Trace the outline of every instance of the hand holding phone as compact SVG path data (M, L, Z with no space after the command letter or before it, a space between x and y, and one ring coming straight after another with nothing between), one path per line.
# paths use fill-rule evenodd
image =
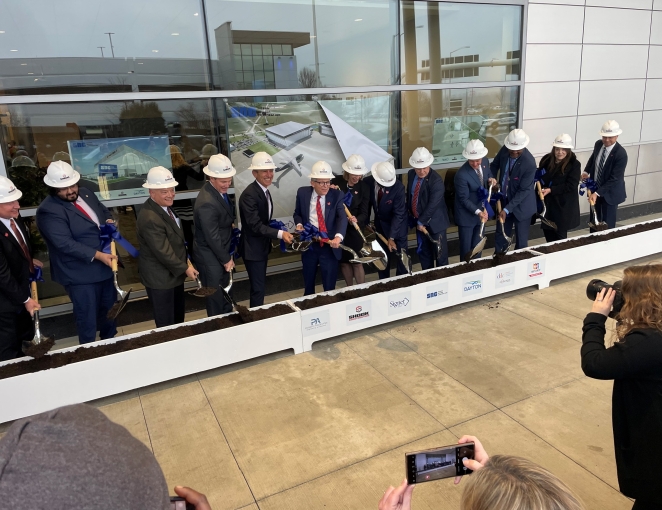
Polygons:
M458 444L474 443L474 459L468 459L464 464L472 471L477 471L483 467L489 459L488 455L479 439L476 436L464 435L458 440ZM457 475L454 481L456 485L462 481L462 477Z
M465 461L475 459L475 450L473 442L465 442L462 444L458 444L415 452L406 454L406 466L407 480L408 484L417 484L435 480L461 476L469 474L473 471L465 465Z
M188 487L177 486L173 489L179 497L171 497L171 510L211 510L211 507L205 495L194 490Z

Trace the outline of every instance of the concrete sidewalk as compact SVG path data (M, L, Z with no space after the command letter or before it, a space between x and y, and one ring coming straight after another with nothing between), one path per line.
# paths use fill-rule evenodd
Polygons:
M582 498L589 510L629 509L633 503L618 492L611 429L611 382L587 379L580 369L581 324L591 305L585 296L585 286L592 277L615 281L628 263L557 282L545 290L524 289L489 301L474 302L315 344L313 351L295 356L285 353L207 372L96 402L110 418L125 426L153 451L165 472L169 485L184 484L206 493L214 509L374 509L387 486L398 484L405 476L404 454L408 451L452 444L464 433L479 436L490 454L513 454L530 458L556 473ZM458 509L461 490L449 479L416 487L413 509ZM659 255L632 263L662 262Z

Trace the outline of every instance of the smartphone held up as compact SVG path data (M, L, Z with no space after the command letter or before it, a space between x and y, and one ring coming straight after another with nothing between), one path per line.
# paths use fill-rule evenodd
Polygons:
M406 464L407 481L410 485L464 475L472 473L472 471L464 466L464 459L475 459L475 446L473 442L459 444L409 453L405 454Z

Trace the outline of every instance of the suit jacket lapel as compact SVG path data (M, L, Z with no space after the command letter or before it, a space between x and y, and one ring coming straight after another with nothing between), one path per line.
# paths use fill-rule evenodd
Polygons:
M82 212L75 206L73 202L65 202L63 205L71 210L80 217L92 223L96 226L98 225L87 215ZM101 218L99 218L99 221L101 221Z
M206 189L211 195L216 197L216 198L227 211L231 214L233 213L232 209L229 203L225 199L221 193L219 192L208 182L204 186L210 186Z
M151 208L161 216L167 226L174 230L183 240L184 238L183 229L177 225L176 221L174 222L167 212L160 206L150 198L148 202ZM173 210L173 215L177 217L174 212Z
M3 222L0 222L0 233L10 240L18 251L23 255L23 251L18 242L11 231L7 228ZM20 227L19 225L19 229L19 230L23 230Z

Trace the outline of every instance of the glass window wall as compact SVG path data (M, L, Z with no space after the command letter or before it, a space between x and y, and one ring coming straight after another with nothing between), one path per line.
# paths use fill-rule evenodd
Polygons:
M489 87L478 88L414 91L402 92L402 144L403 158L406 159L416 147L424 146L430 149L435 158L434 164L445 164L464 160L461 154L469 139L481 139L489 150L488 157L494 157L502 145L505 138L509 131L517 127L517 118L519 94L519 87Z
M92 92L124 92L178 90L208 90L208 64L203 23L199 0L117 0L110 2L102 0L32 0L20 1L0 0L0 95L81 93Z
M500 81L516 81L520 79L521 33L522 6L416 1L406 0L401 2L401 83L410 84Z
M390 0L304 0L295 2L274 0L222 0L206 2L206 9L214 85L215 89L277 89L383 85L397 82L396 0Z

